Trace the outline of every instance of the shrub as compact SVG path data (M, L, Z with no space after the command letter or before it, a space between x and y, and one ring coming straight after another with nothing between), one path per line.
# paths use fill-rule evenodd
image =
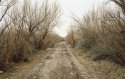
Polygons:
M79 33L76 33L77 35L78 36L74 38L76 39L80 38L79 39L76 45L78 47L80 46L81 49L85 49L91 50L90 57L91 57L95 60L100 60L105 59L103 60L109 59L118 63L123 64L125 65L125 48L124 50L125 44L125 31L124 33L125 27L125 19L123 17L122 13L119 12L121 11L114 11L111 9L97 9L99 10L94 10L83 17L83 19L73 18L76 23L77 28L79 29ZM79 44L81 45L78 45Z
M23 4L19 5L14 5L16 0L12 0L12 2L14 1L14 3L12 5L11 2L7 5L7 10L4 11L6 11L2 18L0 20L0 26L1 24L0 31L0 69L5 70L10 67L6 67L12 64L11 63L15 62L16 63L26 61L28 61L31 54L37 50L36 48L40 49L45 48L49 46L53 46L54 43L56 43L52 40L54 35L56 36L55 34L51 35L49 35L49 32L51 32L53 27L57 25L59 16L59 6L57 3L51 4L48 1L48 0L45 1L44 0L42 5L37 5L37 2L32 8L32 4L30 0L24 0ZM5 17L9 7L13 7L12 8L8 13L9 17ZM49 38L48 40L46 42L46 38ZM4 19L5 20L1 22L2 19ZM10 1L11 1L11 0L9 0L7 3ZM0 2L1 4L1 0ZM60 37L56 37L58 38ZM55 39L57 40L59 39ZM6 0L5 1L6 3Z

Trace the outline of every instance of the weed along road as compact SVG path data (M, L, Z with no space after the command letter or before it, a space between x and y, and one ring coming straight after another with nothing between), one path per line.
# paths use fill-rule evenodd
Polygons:
M43 60L36 64L31 68L18 76L17 76L14 78L11 79L94 79L94 77L90 74L88 74L87 69L81 64L80 63L74 55L70 49L70 46L66 45L66 43L64 42L60 42L62 43L58 43L51 51L52 53L47 55L44 59L45 60Z

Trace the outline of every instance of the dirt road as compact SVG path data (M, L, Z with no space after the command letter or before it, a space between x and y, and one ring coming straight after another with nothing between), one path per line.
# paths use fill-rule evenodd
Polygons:
M73 54L71 51L69 46L68 45L67 46L65 42L62 42L58 44L51 50L52 53L45 57L44 60L41 61L33 66L33 67L26 71L22 74L19 75L12 78L9 79L94 79L94 76L88 73L86 67L85 67L81 64L80 63L77 59Z

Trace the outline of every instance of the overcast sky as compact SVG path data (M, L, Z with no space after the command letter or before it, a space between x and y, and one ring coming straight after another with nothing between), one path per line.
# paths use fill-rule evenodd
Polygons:
M100 6L105 3L103 2L108 0L57 0L57 3L58 1L61 7L61 12L62 10L61 15L61 23L57 28L56 26L54 30L59 34L59 35L64 37L65 36L67 35L67 31L69 30L71 22L71 18L72 14L77 15L75 16L81 17L89 11L93 9L95 7ZM43 2L41 1L43 0L38 0L39 3ZM51 1L56 1L54 0L48 0ZM36 0L32 0L34 1Z
M89 11L93 9L95 7L99 6L103 3L105 3L103 1L105 0L58 0L60 4L62 11L61 21L63 21L60 23L63 23L59 26L57 26L59 27L55 29L58 34L62 36L66 36L67 34L68 29L69 30L71 22L70 24L71 21L71 18L72 14L77 15L75 16L81 17Z

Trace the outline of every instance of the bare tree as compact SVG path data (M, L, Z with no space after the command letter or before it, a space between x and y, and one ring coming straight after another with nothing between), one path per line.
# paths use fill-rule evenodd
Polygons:
M98 60L98 57L98 56L102 55L102 56L109 55L107 56L111 56L112 59L116 58L120 60L117 62L123 65L125 64L125 57L124 59L125 53L125 48L124 50L125 44L125 40L124 36L125 36L124 32L125 26L125 20L119 11L117 12L110 9L103 9L103 11L102 8L98 10L94 10L81 18L73 18L76 23L76 25L80 30L79 34L80 40L77 41L81 42L76 45L81 44L80 46L84 49L87 50L91 50L94 55L97 56L97 57L94 58L94 60ZM100 55L99 55L98 53L100 53Z
M125 0L110 0L116 3L119 7L121 7L122 10L124 15L125 15Z
M49 4L48 0L43 1L43 3L42 5L38 5L37 2L33 7L30 0L24 0L24 4L23 2L22 6L18 5L14 5L16 1L17 0L4 0L8 2L5 11L2 16L0 22L1 20L1 27L2 29L0 33L0 69L1 69L9 64L10 64L11 61L17 62L22 61L26 61L28 57L29 54L36 50L35 47L40 49L46 46L49 46L49 43L54 43L53 41L57 39L61 40L60 39L57 35L53 34L51 34L52 32L52 28L57 25L59 20L60 14L60 9L58 4L56 3ZM0 3L5 2L0 0ZM9 10L10 8L12 9L10 10ZM54 38L55 36L56 38L56 39ZM10 7L14 7L12 8ZM6 16L7 14L7 18Z
M43 48L41 47L45 44L43 44L45 39L49 32L50 31L51 31L53 27L55 27L58 23L58 22L60 15L60 11L59 13L60 10L59 5L56 3L55 3L50 6L49 5L47 1L43 4L45 5L44 8L44 19L42 23L39 27L40 35L40 40L38 42L38 48Z
M5 9L1 17L0 16L0 21L2 21L2 20L7 13L10 8L16 3L16 0L8 0L10 1L4 0L0 0L0 4L1 6L5 6ZM3 4L6 3L8 4Z

